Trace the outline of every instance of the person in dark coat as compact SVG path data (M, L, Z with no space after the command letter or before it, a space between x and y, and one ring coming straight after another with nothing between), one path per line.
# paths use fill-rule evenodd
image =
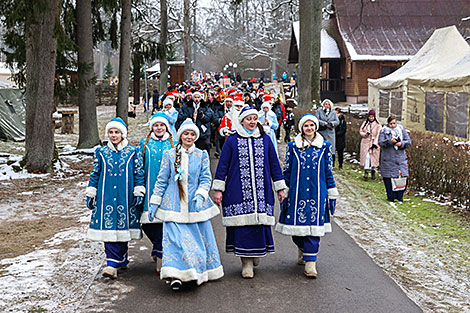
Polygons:
M402 177L409 177L407 158L405 149L411 146L411 140L406 130L400 125L398 125L395 117L391 116L387 120L387 126L384 126L380 132L379 136L378 143L382 149L381 154L381 160L380 164L381 172L386 190L387 196L387 200L393 202L394 200L403 201L403 196L405 189L398 191L393 191L392 179Z
M287 143L291 141L290 138L290 134L291 130L295 127L295 116L292 107L288 105L286 108L286 118L283 122L284 127L285 131L285 136L284 140L286 144Z
M160 96L158 90L154 89L156 90L153 90L152 101L152 107L153 105L152 113L154 113L158 108L159 98Z
M212 110L208 104L202 100L202 92L197 90L193 92L191 105L184 104L178 117L178 121L180 121L180 124L188 118L189 118L196 124L200 131L200 135L195 144L198 149L206 150L210 156L210 146L211 124L214 114Z
M341 112L341 108L337 107L335 110L339 120L339 124L335 129L335 133L336 149L338 156L338 168L342 170L343 164L344 155L344 151L346 144L346 136L347 126L346 121L344 116Z

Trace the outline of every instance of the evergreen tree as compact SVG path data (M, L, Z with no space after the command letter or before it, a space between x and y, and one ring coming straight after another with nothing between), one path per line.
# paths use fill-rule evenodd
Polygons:
M103 77L105 80L109 80L113 75L114 70L111 63L109 57L108 60L104 70L105 71Z

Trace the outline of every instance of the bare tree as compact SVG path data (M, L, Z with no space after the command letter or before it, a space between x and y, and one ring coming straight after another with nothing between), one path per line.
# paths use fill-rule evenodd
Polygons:
M29 15L25 24L26 62L26 148L23 162L29 172L46 172L51 171L54 154L54 141L53 122L52 115L55 109L54 100L54 87L56 63L56 54L57 42L54 35L55 23L58 12L58 0L48 0L41 3L46 7L38 8L32 8L36 14Z
M160 20L161 24L160 35L159 48L158 54L160 66L160 93L166 92L168 81L168 75L167 52L168 30L168 23L167 0L160 0Z
M100 144L99 132L98 132L96 108L95 89L93 67L93 48L92 25L92 15L91 0L77 0L76 5L77 33L78 59L79 89L79 137L78 148L90 148Z
M129 90L130 59L131 37L131 4L132 0L121 0L121 29L119 65L119 73L118 96L116 115L121 118L127 123L128 112Z
M190 12L191 14L190 5L190 0L184 0L184 6L183 10L184 10L183 16L184 22L183 45L184 53L185 69L184 74L185 72L185 80L191 80L191 43L190 39L191 31L191 25Z

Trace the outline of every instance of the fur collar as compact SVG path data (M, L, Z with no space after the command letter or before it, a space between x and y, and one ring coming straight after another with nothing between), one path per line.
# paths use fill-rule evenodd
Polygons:
M127 139L123 139L117 146L116 148L113 143L109 140L107 144L107 145L112 151L117 152L121 151L123 149L128 145L128 141Z
M249 134L243 127L240 123L239 123L236 125L236 129L235 129L239 136L246 138L253 137L253 138L257 138L261 136L260 131L258 127L257 126L252 134Z
M152 130L151 137L152 139L156 140L167 141L165 140L169 139L169 135L166 131L162 138L155 137L157 136L155 134Z
M190 153L194 152L196 148L195 144L194 144L188 149L186 149L182 146L181 145L181 150L184 154L184 152Z
M323 145L324 140L322 136L317 132L315 138L311 144L313 146L318 147L316 148L321 148ZM302 147L302 141L304 141L304 147L308 147L308 142L301 137L301 134L298 134L295 138L295 145L299 148L301 149Z

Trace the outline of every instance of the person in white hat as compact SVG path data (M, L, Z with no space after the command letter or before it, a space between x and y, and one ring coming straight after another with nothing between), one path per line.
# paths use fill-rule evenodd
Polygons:
M159 273L162 265L162 222L158 220L150 221L148 217L148 213L149 209L151 192L155 185L159 171L164 151L171 149L174 145L174 140L172 135L169 131L170 124L167 115L162 112L156 112L152 117L149 122L150 131L146 139L140 139L139 147L143 157L146 189L150 191L145 196L143 204L141 220L140 220L142 229L151 242L152 246L151 256L157 265L157 273ZM168 97L165 101L171 101Z
M162 104L163 110L162 110L167 116L167 117L169 124L169 131L174 139L176 139L176 130L175 125L178 119L179 113L174 107L174 103L170 98L166 98L163 102Z
M258 121L262 124L266 134L270 137L272 141L275 148L276 152L278 151L277 146L276 131L279 127L279 123L278 123L276 115L271 109L272 105L270 101L265 101L261 107L261 111L258 112Z
M105 132L109 139L108 144L95 150L93 167L86 192L86 205L91 211L91 219L87 235L87 239L104 242L107 265L103 270L102 275L114 279L118 277L118 269L125 268L129 262L128 257L128 241L142 238L142 233L140 227L140 212L139 207L142 203L145 190L144 174L142 160L142 155L138 148L128 144L127 137L127 126L121 118L113 118L106 126Z
M275 223L274 213L275 197L273 192L274 188L281 203L284 199L284 191L286 187L277 155L271 140L264 132L262 125L258 121L258 111L250 107L243 107L238 118L239 124L235 127L236 133L228 137L224 145L217 168L212 189L215 190L213 198L215 203L222 205L223 215L222 221L226 229L226 252L235 254L235 256L241 257L243 278L254 278L253 266L258 265L260 258L274 252L274 245L271 226Z
M317 277L316 263L319 247L320 237L331 231L331 217L335 212L338 193L332 172L333 156L330 143L324 139L317 131L319 124L317 117L312 114L308 113L301 117L298 127L300 132L292 142L288 143L285 160L284 173L285 180L288 186L287 195L288 200L281 205L281 213L275 230L285 235L291 236L298 249L298 264L305 264L304 273L307 277Z
M186 119L177 131L178 143L175 148L164 151L161 167L150 201L150 205L148 217L151 222L155 217L163 222L163 255L160 279L169 279L171 288L176 291L180 289L183 282L195 281L199 285L206 281L219 279L224 275L215 238L210 220L221 212L209 197L209 192L212 181L208 152L196 148L195 142L199 136L199 129L190 119Z

